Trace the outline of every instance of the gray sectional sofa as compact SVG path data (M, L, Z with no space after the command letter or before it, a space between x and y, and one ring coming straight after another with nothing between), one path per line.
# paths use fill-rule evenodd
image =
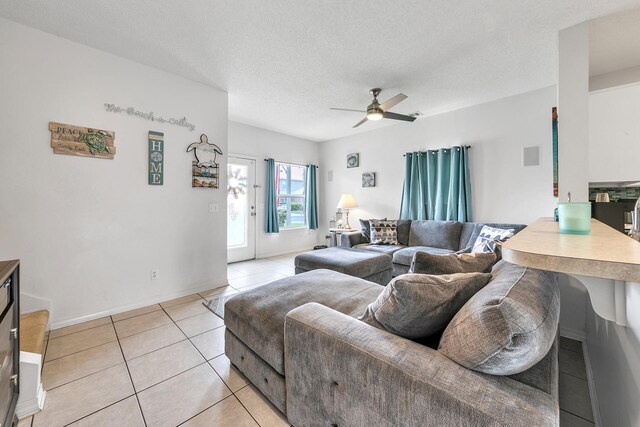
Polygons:
M440 254L450 253L463 250L472 247L484 225L496 228L509 229L514 229L516 233L527 227L522 224L481 223L468 222L464 223L454 221L414 220L397 220L398 245L378 245L370 244L360 232L343 233L341 237L340 246L344 248L354 248L384 253L392 256L393 264L393 276L407 273L414 255L418 251Z
M450 323L441 339L437 334L426 345L386 332L357 319L384 288L374 283L330 270L315 270L288 277L232 297L225 305L225 351L232 363L296 426L557 426L559 422L558 391L558 344L559 292L555 275L515 265L502 260L493 267L491 281L468 301ZM482 362L464 362L467 355ZM438 346L447 339L447 351ZM525 357L531 363L522 368ZM486 363L494 374L486 373Z

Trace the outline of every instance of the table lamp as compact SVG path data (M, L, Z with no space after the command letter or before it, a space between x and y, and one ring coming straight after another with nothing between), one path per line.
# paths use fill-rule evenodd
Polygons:
M346 193L341 196L339 203L336 208L345 209L345 222L343 226L344 228L348 229L352 228L350 226L348 217L349 213L349 209L354 208L358 206L352 194Z

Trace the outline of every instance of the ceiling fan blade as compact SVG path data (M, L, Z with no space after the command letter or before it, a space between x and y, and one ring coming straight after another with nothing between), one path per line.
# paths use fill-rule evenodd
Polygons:
M384 111L386 111L390 109L402 101L407 98L407 96L401 93L380 104L379 107Z
M330 108L330 110L347 111L354 112L365 113L368 111L364 110L347 109L341 108Z
M355 125L352 127L354 128L358 127L367 121L368 121L367 117L365 117L365 118Z
M399 114L391 112L384 112L383 114L383 118L398 120L412 122L416 120L416 117Z

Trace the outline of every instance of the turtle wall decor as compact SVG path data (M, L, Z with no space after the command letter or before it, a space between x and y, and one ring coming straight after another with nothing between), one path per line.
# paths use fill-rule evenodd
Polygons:
M49 128L51 135L51 146L55 154L61 154L100 158L113 159L116 153L116 149L114 144L115 136L115 132L111 131L84 127L54 122L49 122Z
M217 155L223 155L222 150L215 143L210 143L206 134L201 134L199 142L194 142L189 145L186 151L194 151L195 161L192 162L192 187L197 188L219 188L219 166L217 162Z

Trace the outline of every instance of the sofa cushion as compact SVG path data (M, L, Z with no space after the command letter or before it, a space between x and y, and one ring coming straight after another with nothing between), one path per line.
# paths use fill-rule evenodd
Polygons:
M483 252L495 252L497 243L505 241L514 235L515 231L514 229L506 229L496 228L485 225L482 228L472 248L472 252L476 253Z
M424 246L451 250L455 251L459 249L459 241L462 228L462 223L455 221L442 221L420 220L411 222L409 241L409 246Z
M350 275L355 277L364 278L386 270L391 270L392 266L392 261L390 256L382 253L376 253L347 248L332 247L323 249L305 252L300 254L295 257L294 262L296 268L296 272L303 272L321 269L327 269Z
M397 230L396 221L370 219L370 240L372 245L398 245L397 236Z
M411 339L423 338L436 334L444 329L453 317L471 296L487 284L491 278L491 274L481 273L461 273L449 275L437 275L409 274L398 276L389 283L375 301L370 304L359 319L365 322L400 336Z
M370 220L365 220L361 219L359 220L361 233L366 242L370 242ZM381 219L382 220L386 220L387 218L386 217Z
M252 289L234 296L226 302L224 320L226 327L241 341L280 374L284 376L284 319L288 312L309 302L316 302L353 317L360 315L365 309L380 293L380 286L374 283L329 270L315 270L298 275L284 278L266 285Z
M443 255L432 254L420 251L415 253L411 264L410 273L439 275L444 274L465 273L482 272L486 273L490 271L497 259L496 254L492 253L455 253Z
M354 249L363 250L381 253L387 254L391 256L396 252L402 249L406 248L406 246L400 245L378 245L364 244L360 244L353 247Z
M447 327L439 343L439 351L462 366L481 372L497 375L513 375L524 371L535 365L547 354L555 339L558 326L560 303L559 291L555 275L551 273L515 265L502 260L495 265L492 271L493 277L490 283L472 297L456 315Z
M410 228L412 220L403 220L401 219L397 221L397 227L398 243L405 246L409 245Z
M398 264L410 266L415 253L420 252L430 253L435 254L449 254L453 252L453 251L446 249L437 248L424 246L416 246L412 247L407 247L394 252L393 255L393 263Z

